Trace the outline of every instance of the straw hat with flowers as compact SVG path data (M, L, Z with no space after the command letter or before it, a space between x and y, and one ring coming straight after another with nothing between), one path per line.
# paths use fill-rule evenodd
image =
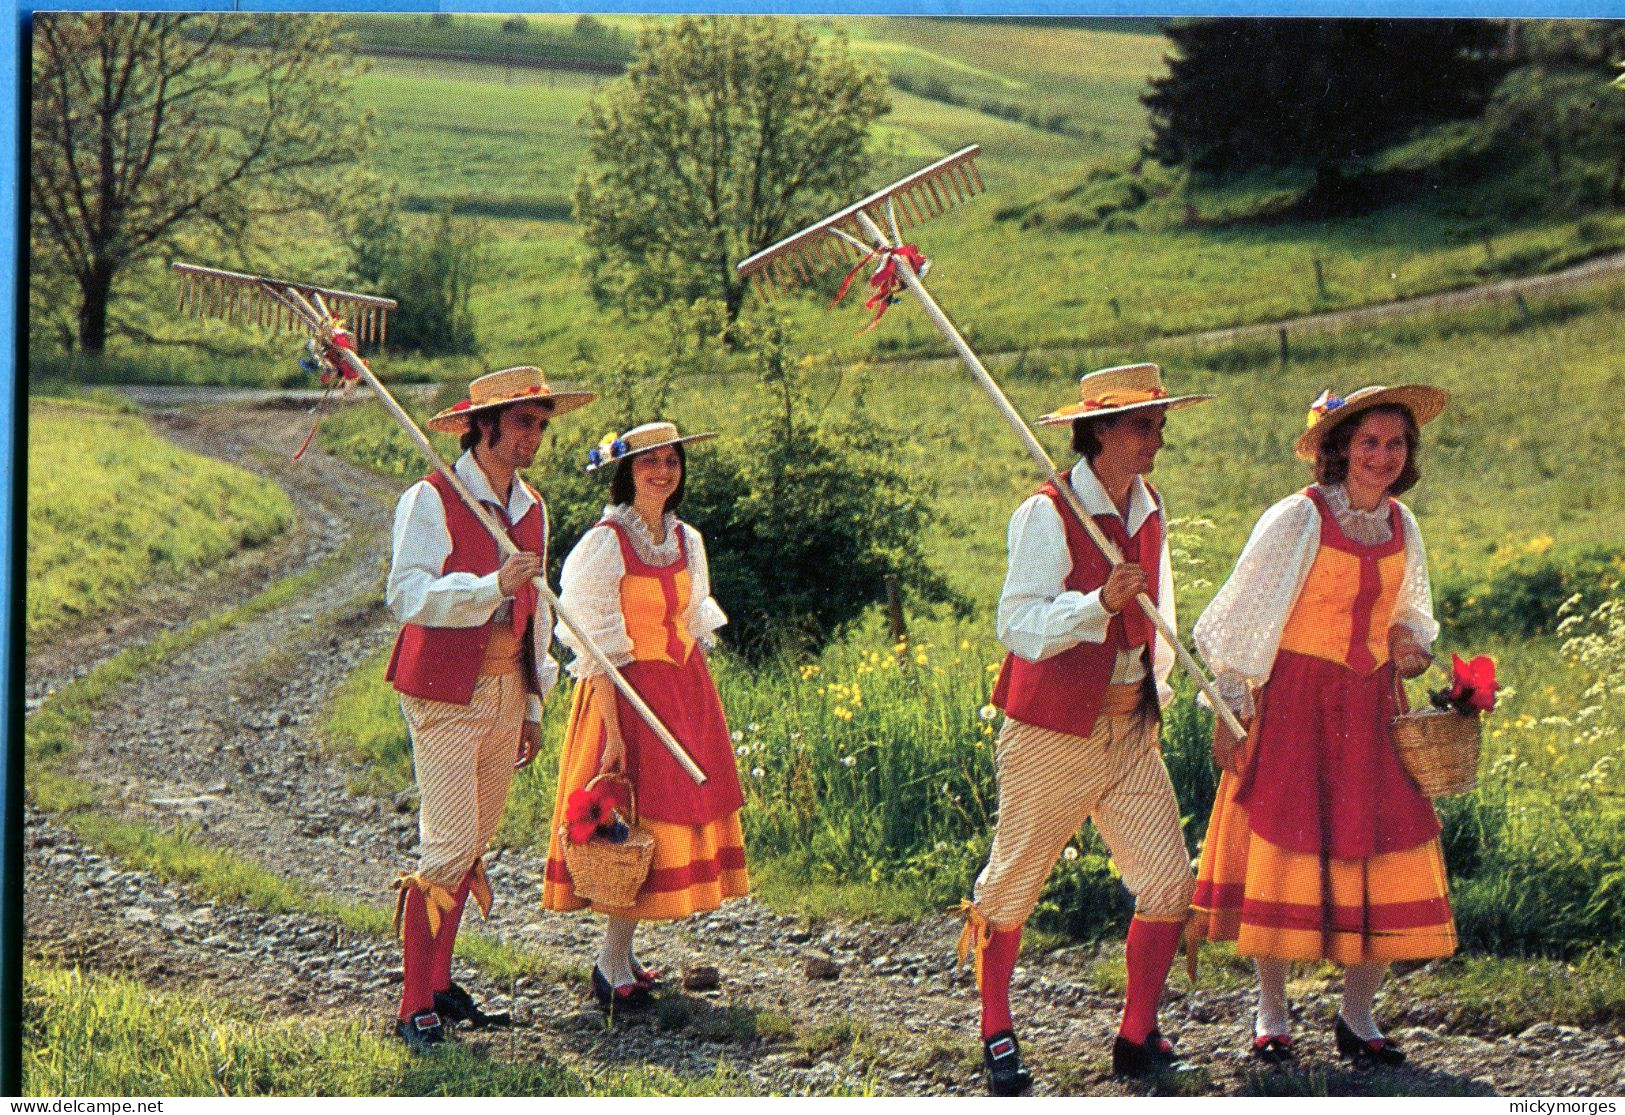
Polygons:
M1212 399L1214 395L1198 394L1169 397L1162 385L1159 366L1153 362L1109 368L1084 375L1079 384L1080 402L1063 406L1039 419L1039 425L1068 424L1077 419L1099 417L1147 407L1165 407L1171 411Z
M640 425L621 434L609 433L589 451L586 471L591 472L649 450L670 445L708 440L717 436L714 432L686 435L682 435L674 423L661 421Z
M1295 454L1300 459L1313 462L1324 439L1337 426L1375 407L1383 405L1397 405L1406 409L1419 427L1436 418L1446 406L1450 396L1444 389L1423 385L1403 385L1392 387L1375 385L1361 388L1342 398L1327 389L1310 406L1307 418L1307 428L1295 443Z
M434 416L425 424L432 430L458 436L468 431L470 416L480 411L521 402L538 402L554 418L587 404L597 397L594 392L582 391L555 392L550 389L541 370L531 366L520 366L487 374L476 379L470 384L468 397Z

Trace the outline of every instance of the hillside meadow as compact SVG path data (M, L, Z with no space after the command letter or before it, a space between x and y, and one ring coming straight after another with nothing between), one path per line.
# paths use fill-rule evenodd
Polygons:
M153 580L180 581L246 547L260 546L293 524L295 511L287 495L272 483L233 466L180 450L154 433L141 416L116 400L31 398L28 411L27 574L25 633L30 641L110 613L141 585Z
M1215 393L1217 401L1176 414L1155 476L1171 513L1183 632L1221 581L1260 511L1308 479L1290 453L1308 400L1328 385L1345 391L1367 382L1433 382L1453 392L1452 407L1424 432L1423 481L1406 499L1423 524L1443 631L1439 651L1496 655L1508 688L1488 728L1481 791L1441 804L1463 938L1477 948L1568 952L1622 939L1621 907L1607 897L1625 883L1619 705L1585 692L1606 675L1625 685L1625 666L1581 662L1557 633L1559 603L1578 593L1570 612L1584 618L1616 592L1625 573L1625 513L1618 498L1622 460L1605 400L1620 396L1617 323L1625 288L1615 285L1579 298L1532 303L1530 318L1503 306L1322 339L1283 370L1268 347L1212 349L1166 360L1172 389ZM894 648L877 613L818 658L789 658L752 672L723 654L717 671L748 793L747 833L769 897L794 909L912 915L962 895L985 853L994 801L990 745L997 724L986 704L999 654L990 617L1004 573L1004 522L1034 482L1030 465L958 366L851 368L813 383L813 398L837 415L863 377L868 415L896 434L903 461L940 485L931 559L975 605L967 620L909 610L911 645ZM357 672L331 705L326 732L333 746L374 759L374 791L400 789L410 778L406 741L379 661ZM1086 937L1118 924L1127 907L1095 837L1086 832L1047 890L1041 922ZM1215 783L1207 753L1208 723L1185 681L1165 724L1165 748L1187 815L1187 836L1198 847ZM737 431L761 404L745 374L680 381L669 411L683 425ZM354 407L323 428L329 447L410 476L419 469L379 414ZM1091 364L1042 365L1005 378L1018 410L1034 416L1074 396L1076 373L1098 364L1159 355L1154 348L1094 352ZM502 839L535 844L546 831L554 756L525 774ZM550 701L544 737L556 749L567 703ZM546 494L549 469L576 467L556 457L532 477ZM1064 434L1041 435L1064 465ZM1607 626L1597 616L1563 634Z
M979 143L986 194L906 233L935 262L931 288L976 345L988 352L1130 344L1188 332L1407 298L1512 275L1542 272L1625 246L1625 217L1612 213L1508 216L1496 208L1496 185L1398 191L1384 208L1362 216L1307 223L1255 219L1286 186L1270 179L1184 192L1178 176L1135 165L1148 128L1139 96L1166 65L1167 39L1147 29L1000 20L820 19L807 21L818 37L845 32L854 54L882 66L892 84L892 109L872 130L874 169L854 198L967 144ZM581 122L587 103L611 74L465 60L381 57L355 82L354 104L377 123L370 167L394 186L410 224L447 209L478 225L486 238L485 267L471 299L480 348L473 358L429 360L387 350L375 359L379 374L394 380L464 379L470 370L528 362L559 370L579 358L610 365L661 342L658 328L591 303L578 269L585 250L571 220L570 192L587 147ZM158 263L130 273L120 290L147 329L219 345L221 354L113 346L147 378L183 382L285 383L298 379L288 345L233 327L172 319L173 282ZM279 245L252 258L203 261L342 287L348 264L336 224L381 197L336 198L328 219L287 228ZM496 57L525 37L500 32L500 17L457 17L451 27L431 28L428 15L356 16L364 43L414 50L415 35L467 33L467 51ZM858 338L858 310L834 346L841 360L946 352L939 335L916 317ZM1095 218L1089 182L1100 176L1151 196L1143 212L1103 222ZM779 300L800 336L819 334L839 275L827 275L813 292ZM89 362L62 363L43 350L34 360L47 376L98 382L126 371ZM528 36L571 40L578 16L528 16ZM601 22L625 47L645 20L606 16Z

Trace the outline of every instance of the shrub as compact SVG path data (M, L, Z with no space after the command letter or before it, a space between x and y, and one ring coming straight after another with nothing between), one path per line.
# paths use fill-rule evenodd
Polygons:
M731 619L724 640L756 662L782 648L795 647L817 653L868 608L885 600L884 576L894 574L916 601L968 606L927 563L924 547L934 485L897 465L899 440L864 417L860 389L852 417L838 423L811 414L798 358L789 349L777 319L744 330L742 358L757 372L757 396L752 417L692 459L681 515L706 537L713 592ZM667 317L669 340L657 355L637 354L613 359L597 424L562 427L546 483L553 524L555 572L569 546L598 519L608 491L602 477L581 474L586 450L605 433L665 414L672 378L714 366L721 357L721 304L704 300Z
M424 231L406 228L393 195L383 205L361 209L347 229L353 275L363 288L381 291L401 304L390 320L389 342L392 349L430 355L471 355L478 350L475 325L470 305L470 294L485 268L485 231L477 222L455 219L449 209L442 209Z
M1617 591L1625 578L1625 553L1594 546L1568 555L1552 555L1537 546L1516 556L1501 555L1501 563L1486 579L1454 579L1440 586L1436 596L1436 614L1453 639L1491 635L1522 637L1554 633L1558 628L1560 607L1576 592L1597 600Z

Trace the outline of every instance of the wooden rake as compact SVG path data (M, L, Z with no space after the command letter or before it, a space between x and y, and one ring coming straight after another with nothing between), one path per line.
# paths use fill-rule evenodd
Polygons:
M1123 562L1122 552L1099 528L1026 423L922 283L903 244L900 227L921 222L984 190L974 164L981 147L973 144L914 173L752 255L736 266L740 276L756 275L764 290L813 280L830 267L880 257L883 266L892 267L954 349L1046 479L1052 483L1096 546L1114 568ZM1247 735L1200 666L1162 616L1147 593L1137 595L1137 603L1175 653L1180 664L1206 694L1217 715L1238 741ZM882 218L891 237L882 230Z
M485 506L473 495L408 414L354 351L355 337L329 309L330 304L357 308L369 320L368 333L382 342L385 316L398 304L392 300L177 262L171 268L184 277L180 311L199 317L299 329L313 338L323 357L366 383L426 459L448 480L460 498L492 536L504 562L519 549ZM652 710L578 624L570 616L541 575L532 584L676 760L697 786L706 784L707 776Z

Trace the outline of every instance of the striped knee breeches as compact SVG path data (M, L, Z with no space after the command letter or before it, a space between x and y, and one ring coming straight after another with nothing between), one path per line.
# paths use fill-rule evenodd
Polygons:
M411 733L414 766L420 794L418 874L422 879L452 891L486 849L500 822L513 775L527 695L519 673L480 678L470 703L465 706L402 695L399 699Z
M1144 708L1128 715L1099 717L1087 738L1007 719L998 739L995 754L999 796L997 825L989 861L975 884L975 903L994 928L1011 928L1024 922L1034 909L1048 875L1067 844L1086 819L1092 821L1107 845L1126 886L1136 897L1136 914L1149 918L1184 919L1194 888L1175 795L1157 746L1158 721L1154 710Z

